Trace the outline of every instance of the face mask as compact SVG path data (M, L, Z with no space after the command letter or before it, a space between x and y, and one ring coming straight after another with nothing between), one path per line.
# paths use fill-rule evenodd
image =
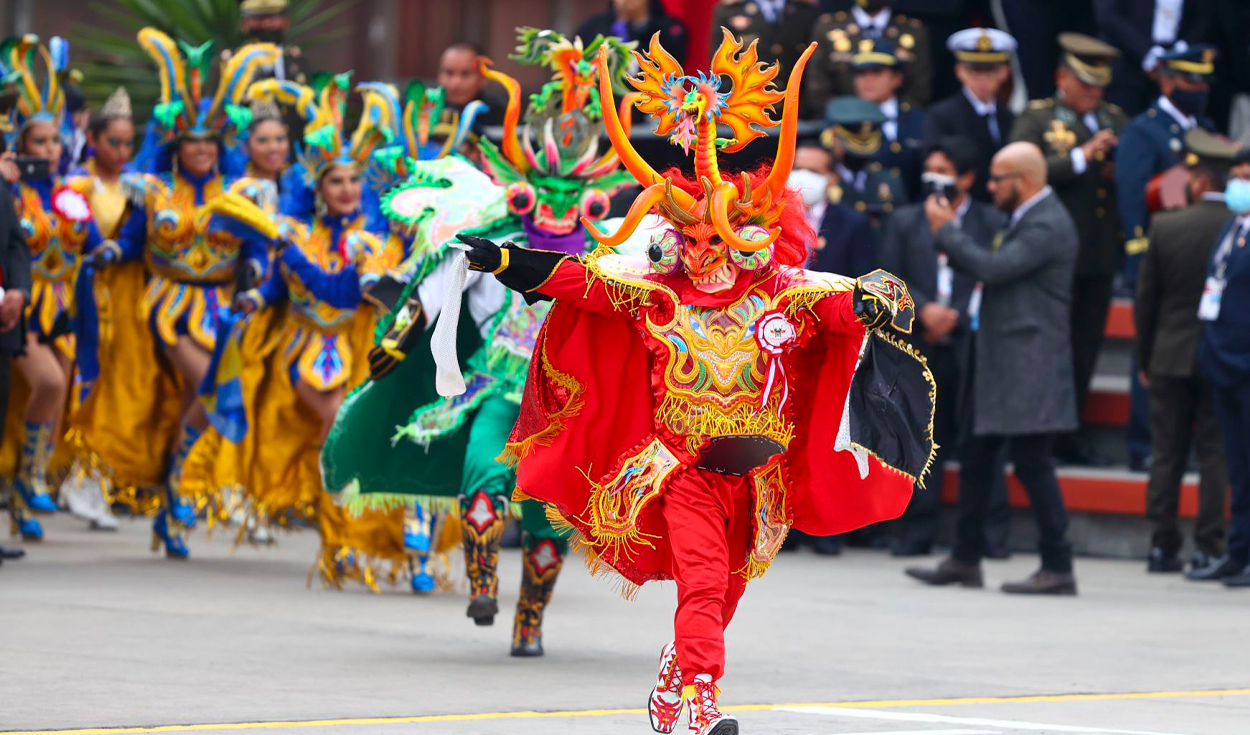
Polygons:
M1239 216L1250 212L1250 181L1239 179L1230 179L1225 189L1225 203L1228 209Z
M1169 99L1184 115L1195 116L1204 112L1209 93L1207 90L1184 90L1177 88L1169 95Z
M803 200L805 205L809 209L824 200L828 182L826 177L810 170L802 169L793 169L788 179L788 187L797 189Z

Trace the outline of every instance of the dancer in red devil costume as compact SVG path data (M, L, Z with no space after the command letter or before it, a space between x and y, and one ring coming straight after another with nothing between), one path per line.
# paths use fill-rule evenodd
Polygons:
M572 528L593 569L620 573L628 590L649 580L674 579L678 592L674 642L663 647L659 678L649 701L652 727L672 733L684 708L694 735L734 735L738 722L719 711L717 682L724 670L724 631L749 580L763 575L791 527L820 536L899 516L931 459L932 380L922 361L889 332L910 330L915 310L902 282L881 270L857 280L801 269L815 234L803 219L799 197L784 187L794 156L799 81L811 49L795 65L785 95L771 85L777 68L765 66L726 31L709 74L687 75L654 38L648 54L635 53L642 72L630 82L641 93L636 105L658 119L656 131L695 153L696 183L673 171L661 176L636 153L619 124L606 71L600 74L601 107L611 141L627 169L644 187L618 233L606 234L585 223L602 247L585 258L519 248L466 236L468 268L492 272L505 285L533 299L555 299L536 346L519 418L506 453L518 463L517 494L545 502L552 521ZM722 179L716 150L735 151L780 123L778 152L772 168ZM669 223L652 237L644 260L613 251L654 210ZM781 123L772 118L772 106L785 99ZM716 139L718 123L733 131L732 139Z

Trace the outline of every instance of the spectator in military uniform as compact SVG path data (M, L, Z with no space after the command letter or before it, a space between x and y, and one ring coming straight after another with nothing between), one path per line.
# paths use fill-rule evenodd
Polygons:
M1225 205L1235 216L1220 234L1207 268L1205 283L1198 307L1198 317L1203 324L1198 353L1198 369L1213 385L1213 402L1222 433L1231 491L1231 520L1226 553L1205 567L1189 571L1187 578L1197 581L1221 580L1229 587L1250 587L1250 248L1245 247L1250 234L1250 180L1233 178L1225 189ZM1235 168L1242 168L1248 159L1242 157Z
M807 267L814 270L855 277L869 273L876 267L875 247L871 225L866 215L842 202L831 201L830 190L840 190L834 168L834 158L830 151L813 144L804 144L796 149L795 159L788 185L798 191L803 199L809 222L818 235L816 243Z
M722 0L714 7L709 49L718 49L722 39L721 27L727 28L747 45L758 39L758 55L763 63L780 63L779 79L785 79L809 43L811 31L818 15L814 0Z
M1214 42L1216 33L1215 4L1212 0L1094 0L1094 14L1100 37L1124 53L1114 64L1113 82L1107 92L1108 100L1122 107L1131 115L1139 114L1150 104L1161 59L1169 52L1182 50L1191 44Z
M263 42L275 44L281 51L279 58L272 66L260 69L254 78L259 79L267 77L302 82L306 79L300 65L302 53L300 47L285 44L286 33L289 29L288 0L241 0L241 29L248 42Z
M481 126L502 124L506 101L487 90L487 81L480 71L479 62L486 54L477 44L469 42L457 42L447 47L440 58L437 83L445 90L445 114L461 111L470 101L479 100L487 104L487 110L477 117L475 129Z
M896 56L904 63L904 81L899 93L900 99L916 106L924 106L930 99L931 76L929 65L923 61L929 57L929 38L927 30L919 21L894 12L886 0L858 0L851 10L822 15L811 32L810 40L820 44L813 56L804 75L804 103L809 116L817 118L834 97L854 94L852 61L863 40L884 40L896 45Z
M910 198L918 198L922 163L922 140L925 124L925 115L922 109L900 100L897 95L904 78L903 62L895 55L896 48L888 41L863 40L859 50L852 59L852 65L855 93L857 97L878 106L885 117L882 127L883 143L876 159L901 178Z
M1190 206L1181 210L1161 213L1153 219L1148 237L1150 244L1142 262L1134 308L1140 378L1148 393L1153 460L1147 490L1147 514L1154 526L1148 558L1149 572L1181 572L1179 554L1183 540L1178 521L1180 488L1192 448L1196 450L1200 469L1199 506L1194 538L1196 549L1192 564L1193 570L1209 567L1223 552L1228 475L1210 384L1196 371L1196 355L1201 332L1198 310L1211 255L1233 215L1224 204L1224 191L1236 146L1197 127L1187 134Z
M845 203L869 217L875 234L879 235L882 222L896 207L907 203L906 191L899 176L883 166L876 158L882 146L883 134L881 128L886 118L877 106L856 97L845 96L831 100L826 110L826 121L829 126L822 135L821 143L834 154L839 183L831 189L830 201Z
M1011 139L1033 143L1046 152L1049 181L1075 222L1080 240L1072 300L1072 344L1078 415L1082 412L1103 339L1113 291L1113 282L1124 240L1116 204L1114 154L1119 132L1128 120L1119 108L1103 101L1104 91L1112 78L1110 62L1120 54L1115 48L1091 37L1075 33L1062 33L1058 40L1063 53L1056 76L1057 96L1033 101L1016 121ZM1056 454L1063 461L1078 464L1096 463L1077 433L1057 440Z
M915 303L918 325L909 338L927 360L938 386L934 431L938 452L927 486L915 492L904 516L894 525L893 553L897 556L925 555L931 552L940 508L944 475L943 466L958 450L961 424L968 429L973 326L980 299L980 284L973 275L953 268L947 255L937 249L921 202L901 207L892 215L885 228L880 255L880 266L904 280ZM926 192L945 197L955 210L957 226L979 246L988 249L1006 217L989 204L973 200L970 195L979 161L975 143L964 137L948 137L932 142L926 153L924 179ZM1006 488L1000 473L989 516L991 525L1005 525L1010 517ZM997 528L987 540L990 548L1001 544L993 539L1005 536L1006 528Z
M1150 108L1130 120L1121 133L1116 155L1116 188L1121 225L1127 239L1122 269L1122 284L1131 293L1135 292L1140 261L1148 243L1146 236L1150 217L1146 194L1147 184L1153 177L1178 164L1185 133L1196 127L1214 131L1214 124L1202 114L1208 97L1210 80L1215 70L1215 49L1209 46L1195 46L1166 53L1161 57L1158 69L1161 94ZM1127 436L1131 468L1145 470L1150 462L1150 437L1146 393L1137 381L1138 369L1134 361L1130 369L1130 413Z
M591 17L579 26L575 34L588 44L596 35L613 36L629 41L637 41L640 48L646 48L654 34L658 32L664 48L683 66L688 63L688 32L686 27L679 19L667 14L661 0L610 0L606 11ZM720 38L717 34L715 43L719 44ZM719 25L715 29L719 34Z
M926 141L957 135L969 136L977 145L981 160L973 197L987 202L989 198L986 188L990 159L1007 141L1014 123L1014 114L1001 100L1004 88L1011 76L1010 55L1016 48L1015 40L1007 33L995 29L973 28L954 33L947 41L947 46L956 59L955 69L962 86L961 92L933 104L927 111Z

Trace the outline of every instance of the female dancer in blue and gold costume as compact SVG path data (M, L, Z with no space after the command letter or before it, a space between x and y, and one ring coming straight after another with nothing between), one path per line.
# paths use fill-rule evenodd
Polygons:
M368 376L367 354L374 334L375 308L369 303L372 286L404 257L402 244L387 237L385 220L362 205L365 172L376 148L388 144L398 133L399 97L391 86L367 82L356 87L365 99L361 122L349 140L341 131L349 77L339 74L317 90L293 82L268 79L252 86L251 97L294 106L308 123L297 163L284 181L284 211L275 228L278 253L269 279L236 297L237 308L247 316L218 354L215 395L210 397L212 427L193 448L184 475L184 490L210 498L229 488L244 489L248 513L258 526L302 521L316 523L324 541L317 567L326 581L337 586L345 579L357 579L375 587L376 567L390 565L388 577L397 575L405 561L402 511L371 511L351 518L322 490L318 456L323 439L348 389ZM314 201L312 216L303 219L303 202Z
M227 191L266 189L260 182L233 179L221 171L223 149L248 122L249 112L240 106L256 69L277 59L278 49L271 44L253 44L239 49L222 65L218 90L210 99L203 88L211 58L209 46L189 47L150 27L139 32L138 41L157 63L161 81L161 101L153 111L154 142L140 158L150 167L150 173L126 180L131 210L115 244L103 260L127 264L142 260L150 276L145 285L141 274L123 284L142 291L114 291L112 303L139 302L138 315L151 331L115 324L111 336L132 343L127 358L115 353L87 402L96 404L86 418L90 429L83 432L84 445L124 494L157 487L153 548L163 545L168 558L185 558L188 554L179 529L195 524L195 509L179 501L178 483L187 452L208 423L203 409L194 398L215 345L220 308L230 304L237 285L249 286L267 271L265 242L209 228L211 205Z
M12 534L27 540L41 540L44 532L33 514L55 512L55 505L48 494L46 477L58 439L58 431L70 405L75 341L69 327L75 280L83 256L102 244L86 198L55 173L60 163L62 144L60 134L65 98L59 79L65 68L66 45L62 39L52 38L51 50L32 35L6 41L0 51L10 71L18 76L19 99L15 108L15 130L11 143L18 155L48 162L41 172L27 173L15 188L16 211L32 257L32 288L26 312L27 327L25 353L17 357L3 446L0 452L0 472L13 479L9 509ZM36 59L42 59L48 73L44 85L38 85L33 68Z

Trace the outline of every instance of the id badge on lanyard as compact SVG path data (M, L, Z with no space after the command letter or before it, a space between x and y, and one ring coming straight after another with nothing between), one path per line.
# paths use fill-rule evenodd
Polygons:
M936 300L943 306L951 306L953 287L953 270L949 264L949 259L947 254L943 252L939 252L937 256L937 271Z
M1200 321L1212 322L1217 320L1220 312L1223 294L1227 283L1226 274L1227 262L1234 247L1241 247L1245 245L1246 235L1240 227L1239 230L1222 243L1215 256L1215 273L1206 278L1198 309L1197 315Z

